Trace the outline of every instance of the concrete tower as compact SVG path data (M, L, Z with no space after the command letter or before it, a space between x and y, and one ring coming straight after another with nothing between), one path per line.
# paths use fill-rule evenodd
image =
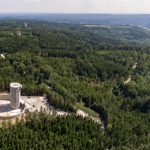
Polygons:
M18 83L11 83L10 86L10 103L11 109L15 109L14 110L19 108L20 106L20 96L22 85Z
M25 28L28 28L28 23L26 21L24 24Z

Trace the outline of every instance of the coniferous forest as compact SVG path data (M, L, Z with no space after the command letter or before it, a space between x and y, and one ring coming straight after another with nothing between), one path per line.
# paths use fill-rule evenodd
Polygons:
M30 114L26 117L26 121L24 122L23 120L16 125L11 127L10 122L7 126L4 122L3 127L0 131L0 148L3 149L13 149L17 150L28 149L37 149L41 150L54 149L58 150L63 149L69 149L67 150L74 149L78 150L85 149L91 149L95 150L100 149L106 149L104 148L108 146L109 140L105 134L105 133L100 130L100 126L99 125L94 123L93 121L74 116L58 117L57 118L49 116L42 112L42 113L38 114L34 113L35 114Z
M11 125L11 122L3 122L3 126L0 130L0 149L16 149L20 150L25 149L38 149L45 150L49 149L64 150L83 150L87 149L92 150L104 150L108 149L123 150L150 150L150 56L149 42L150 33L139 27L125 26L113 26L108 28L103 26L91 27L76 25L50 23L40 21L26 20L28 23L28 28L24 28L24 20L0 20L0 51L5 57L0 57L0 92L9 91L9 82L19 82L23 84L22 95L32 96L37 95L41 96L45 94L50 104L56 108L74 113L78 109L78 104L82 104L87 108L92 110L98 114L104 124L104 129L98 124L87 118L78 117L73 114L69 116L61 117L51 116L43 112L39 113L28 114L25 120L23 119L15 125ZM17 35L18 30L22 35Z

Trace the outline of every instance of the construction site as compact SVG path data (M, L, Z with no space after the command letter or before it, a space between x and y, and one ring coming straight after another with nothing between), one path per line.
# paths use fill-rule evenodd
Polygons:
M70 113L57 109L50 105L46 97L44 96L23 96L21 95L21 91L22 85L19 83L10 83L10 92L8 93L1 93L0 96L0 120L9 120L14 121L15 118L20 118L18 117L24 116L25 113L32 112L37 112L44 111L51 115L60 116L65 116L70 115ZM100 118L95 118L82 110L78 109L76 113L77 116L87 117L91 119L95 122L99 124L101 124L101 122ZM14 123L15 125L15 122Z
M26 112L33 112L38 111L38 112L42 110L48 111L49 109L48 105L47 100L45 97L35 96L21 96L21 91L22 85L18 83L11 83L10 86L10 92L8 93L1 93L0 96L0 119L5 119L3 120L15 118L20 116L24 114Z

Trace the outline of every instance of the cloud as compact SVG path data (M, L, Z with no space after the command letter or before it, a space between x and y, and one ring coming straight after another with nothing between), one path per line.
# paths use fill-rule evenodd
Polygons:
M42 0L24 0L24 3L38 3Z
M26 12L28 13L33 12L37 12L42 13L40 12L51 13L150 13L150 9L149 8L150 4L150 0L0 0L0 12Z

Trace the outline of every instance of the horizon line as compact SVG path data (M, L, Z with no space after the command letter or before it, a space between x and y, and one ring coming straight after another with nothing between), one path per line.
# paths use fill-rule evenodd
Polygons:
M47 14L52 15L50 14L55 15L150 15L150 13L60 13L62 12L59 13L55 12L57 13L53 12L0 12L0 15L22 15L37 14Z

